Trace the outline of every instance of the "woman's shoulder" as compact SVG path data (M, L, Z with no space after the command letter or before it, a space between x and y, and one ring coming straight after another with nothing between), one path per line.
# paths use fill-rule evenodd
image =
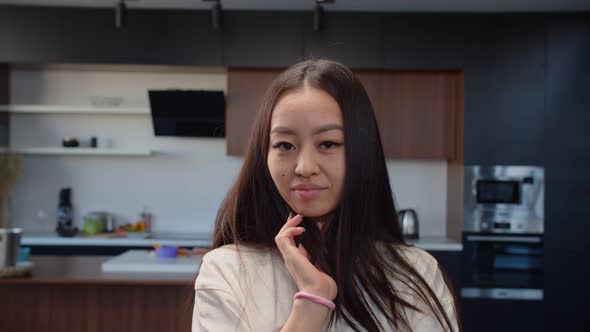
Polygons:
M425 250L411 245L401 244L396 246L397 250L428 283L432 282L436 273L438 270L438 261L429 253ZM383 244L381 244L381 249L383 249Z
M245 245L228 244L214 249L208 252L203 256L196 281L195 288L225 288L235 283L245 272L251 268L263 268L269 265L273 255L272 249L268 249Z
M207 252L203 257L203 261L215 263L231 263L239 260L245 258L247 259L258 258L270 255L272 251L271 249L253 246L251 245L245 245L227 244Z
M434 274L438 268L438 261L429 253L425 250L411 245L402 245L400 248L402 253L420 274Z

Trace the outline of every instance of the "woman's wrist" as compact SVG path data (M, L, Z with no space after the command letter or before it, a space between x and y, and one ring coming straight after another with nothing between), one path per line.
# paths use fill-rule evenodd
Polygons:
M321 321L330 313L330 309L324 305L302 298L294 299L293 306L293 311L299 312L303 316L312 317L312 316Z
M300 289L300 291L318 296L319 296L326 299L326 300L333 301L334 299L332 295L328 289L308 288L303 288L305 289Z
M281 330L283 332L306 331L304 332L313 331L321 331L325 321L329 314L329 309L322 305L303 299L294 300L292 311L287 321Z
M321 305L329 309L330 310L334 310L335 308L335 304L331 301L323 297L303 291L300 291L295 294L294 299L294 300L298 299L302 299L310 301Z

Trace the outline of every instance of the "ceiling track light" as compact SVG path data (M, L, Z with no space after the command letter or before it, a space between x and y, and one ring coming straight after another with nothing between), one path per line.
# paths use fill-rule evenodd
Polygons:
M211 21L213 30L219 30L222 26L222 11L221 0L203 0L203 2L212 2L213 4L211 8Z
M120 29L126 26L127 7L125 1L126 0L119 0L115 7L115 24L116 28Z
M324 11L322 4L331 4L335 2L335 0L315 0L315 5L313 11L313 29L314 31L318 31L322 30Z

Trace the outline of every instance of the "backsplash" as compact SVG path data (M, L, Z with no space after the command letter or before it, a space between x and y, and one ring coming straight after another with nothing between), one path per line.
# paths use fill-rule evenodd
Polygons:
M154 232L211 232L218 207L238 173L242 163L242 158L226 156L226 139L202 138L154 137L151 118L142 114L108 115L76 114L11 114L10 125L10 143L12 147L47 146L59 146L63 136L77 136L83 141L93 136L98 136L99 145L121 148L149 148L156 152L150 156L94 156L24 155L24 174L18 181L12 199L12 215L15 225L22 227L27 231L51 231L55 225L55 215L59 188L72 186L75 222L79 225L84 213L95 211L110 211L118 216L119 222L134 221L145 205L154 213ZM227 92L227 74L224 68L200 68L113 66L47 66L35 68L16 68L11 71L11 99L13 104L79 105L89 106L88 95L123 96L122 107L148 107L147 90L173 88L222 90ZM445 161L388 160L387 164L398 208L414 208L418 212L421 236L444 236L446 232L446 177L447 165Z

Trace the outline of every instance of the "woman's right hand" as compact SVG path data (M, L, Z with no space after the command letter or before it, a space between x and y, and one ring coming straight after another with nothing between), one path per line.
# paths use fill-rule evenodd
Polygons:
M276 236L275 241L282 255L288 270L297 285L299 290L323 297L329 300L334 300L337 294L337 286L334 279L314 266L309 260L309 256L302 244L295 246L294 237L302 234L306 230L302 227L296 227L303 220L300 214L294 216L290 213L287 221Z

